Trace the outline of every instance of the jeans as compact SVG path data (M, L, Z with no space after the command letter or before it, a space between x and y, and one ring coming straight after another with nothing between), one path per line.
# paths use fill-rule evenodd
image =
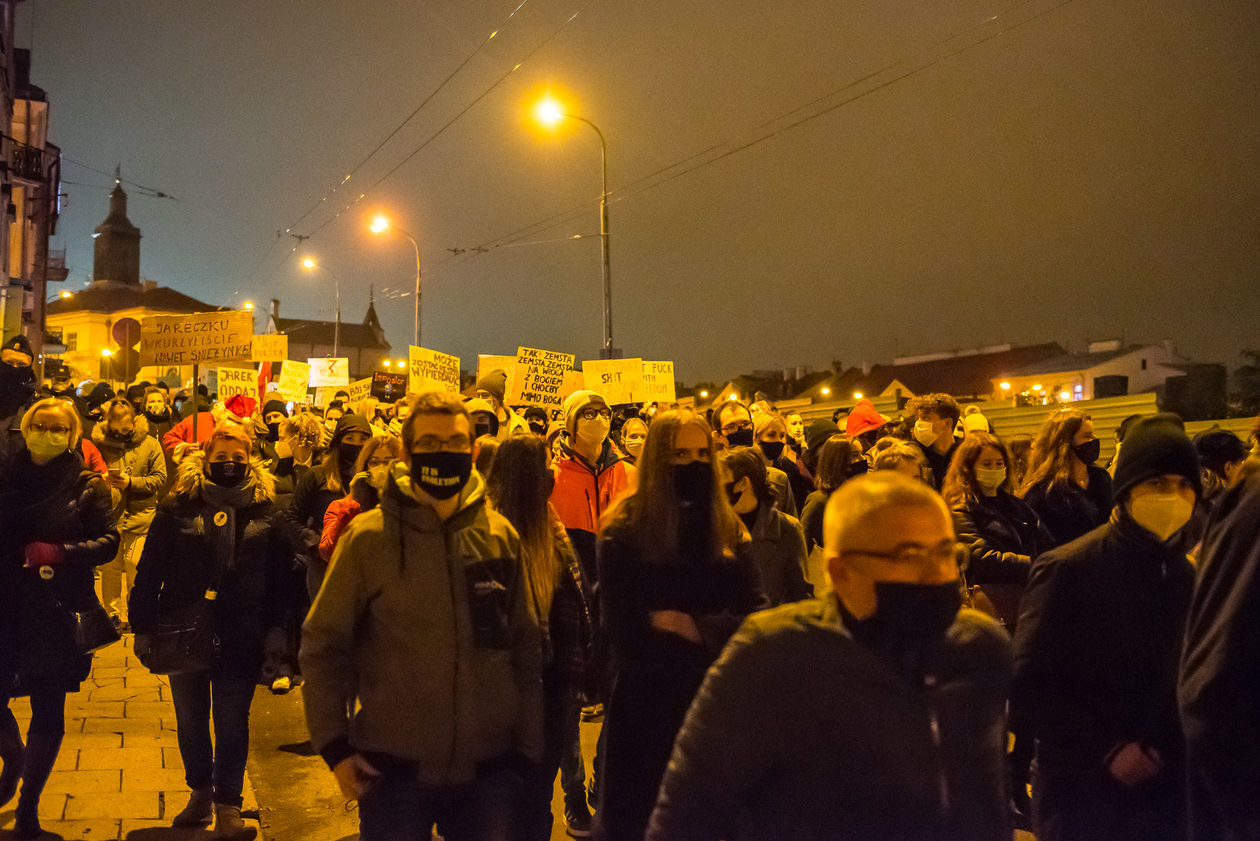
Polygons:
M111 616L116 616L126 623L128 616L128 596L135 577L137 563L141 555L147 534L143 533L123 532L120 537L119 547L116 556L112 561L100 568L101 602Z
M185 770L186 782L191 789L213 788L215 803L239 807L242 803L242 791L249 744L249 713L255 687L254 680L238 678L211 678L209 670L170 676L170 682L177 723L177 740ZM210 730L211 714L213 718L216 744L212 744Z
M511 772L498 771L480 777L470 785L452 788L423 785L410 776L385 773L359 803L360 841L430 841L434 826L446 841L512 841L517 820L521 788L521 779Z
M587 802L588 798L586 787L585 768L581 748L580 733L576 729L561 759L560 768L560 782L566 805L573 807ZM604 749L605 737L602 723L596 745L595 754L592 759L590 791L591 812L598 801L599 787L599 771Z

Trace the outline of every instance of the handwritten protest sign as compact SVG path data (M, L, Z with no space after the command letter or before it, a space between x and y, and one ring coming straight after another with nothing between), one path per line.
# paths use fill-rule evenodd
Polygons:
M558 407L562 405L564 397L562 390L565 372L572 368L575 359L574 355L538 349L520 347L514 364L505 400L510 404L525 404L543 407L550 406Z
M288 336L283 334L261 334L263 335L253 335L251 361L256 362L266 362L283 361L288 357Z
M372 378L365 378L343 386L321 386L315 388L315 406L325 407L335 398L336 393L345 392L349 396L347 409L352 407L364 398L371 396Z
M409 391L414 392L435 388L455 393L460 392L460 357L416 346L409 346Z
M562 401L574 392L585 389L585 377L583 372L574 370L570 370L565 372L560 392Z
M508 355L492 355L478 354L477 380L479 380L492 371L498 369L506 372L510 381L517 357Z
M282 364L278 390L286 402L294 402L301 403L306 402L310 373L310 364L290 360L286 360Z
M408 375L403 373L375 371L371 378L370 395L383 402L395 402L403 397L407 393Z
M663 402L670 403L675 402L676 398L674 371L674 363L670 361L642 361L643 398L644 402Z
M642 360L638 358L627 359L593 360L584 361L583 370L587 387L592 391L602 396L609 405L636 403L644 401L643 370Z
M349 385L349 358L325 358L308 358L308 364L310 368L310 387L341 386Z
M242 394L257 400L258 392L257 373L254 369L246 368L232 368L218 367L217 392L218 399L222 401L236 395Z
M139 362L140 366L174 366L218 362L245 361L251 359L253 332L252 313L234 312L200 313L175 316L153 316L141 320Z

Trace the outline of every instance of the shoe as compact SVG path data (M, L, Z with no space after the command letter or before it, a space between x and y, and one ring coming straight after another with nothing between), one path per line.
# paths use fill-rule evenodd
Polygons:
M121 634L122 632L123 623L121 617L117 614L111 614L110 619L115 631Z
M592 818L584 803L575 808L566 803L564 813L568 836L576 838L589 838L592 833Z
M253 841L257 836L257 831L255 827L244 824L241 817L241 811L239 807L222 804L214 804L215 818L215 838L224 841Z
M38 818L38 803L31 805L27 802L20 802L15 812L15 822L12 836L20 841L33 841L42 837L44 833Z
M604 715L604 705L601 703L583 707L581 711L580 718L581 722L587 723L596 722L602 720Z
M292 688L292 679L287 676L281 676L272 681L271 688L272 693L276 695L283 695L288 693Z
M213 791L209 788L199 788L192 791L188 802L184 809L172 819L172 827L185 828L202 827L209 823L213 814Z

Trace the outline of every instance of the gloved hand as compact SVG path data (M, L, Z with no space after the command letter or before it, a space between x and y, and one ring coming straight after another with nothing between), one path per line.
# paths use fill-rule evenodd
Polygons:
M44 566L57 566L64 562L65 552L64 547L60 544L44 542L30 542L24 548L25 567L30 568L38 568Z

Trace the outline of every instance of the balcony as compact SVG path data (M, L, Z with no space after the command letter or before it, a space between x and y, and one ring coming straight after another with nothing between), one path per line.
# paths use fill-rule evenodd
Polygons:
M63 282L67 279L69 271L65 261L66 255L65 249L49 249L42 260L37 254L34 265L33 277L42 277L47 283Z
M43 184L46 180L46 176L44 164L44 150L15 142L12 142L8 165L9 172L13 178L35 184Z

